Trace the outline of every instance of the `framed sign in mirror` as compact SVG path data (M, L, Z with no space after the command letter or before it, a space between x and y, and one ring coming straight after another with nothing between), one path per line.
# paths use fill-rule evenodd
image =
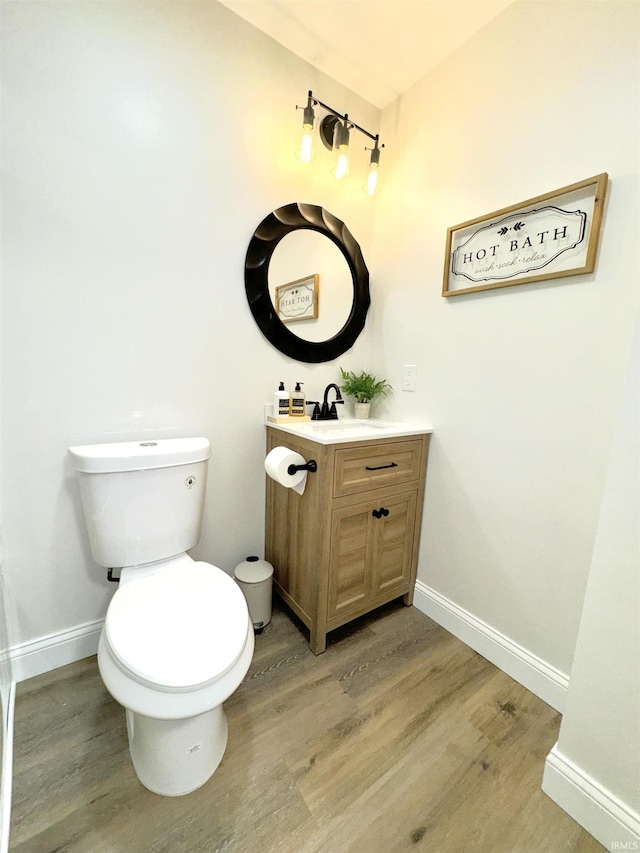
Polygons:
M442 295L446 297L588 273L594 271L608 175L601 174L449 228L447 234Z
M276 310L279 318L286 324L307 320L318 319L318 297L319 275L315 274L283 285L275 286Z

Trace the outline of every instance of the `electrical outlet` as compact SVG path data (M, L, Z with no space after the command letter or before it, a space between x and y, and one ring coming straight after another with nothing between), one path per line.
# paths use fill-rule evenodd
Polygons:
M417 374L417 365L404 365L403 372L403 383L402 390L404 391L415 392L416 388Z

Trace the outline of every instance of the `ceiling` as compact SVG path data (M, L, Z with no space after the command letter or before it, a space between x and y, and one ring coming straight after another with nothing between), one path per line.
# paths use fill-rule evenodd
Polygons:
M303 59L379 108L383 108L405 91L515 0L219 0L227 7Z

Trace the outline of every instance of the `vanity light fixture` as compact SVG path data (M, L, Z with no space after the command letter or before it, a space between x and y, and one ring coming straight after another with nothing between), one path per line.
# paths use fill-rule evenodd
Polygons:
M303 132L300 146L295 153L302 162L310 162L314 157L314 142L313 133L315 122L315 107L319 107L327 112L320 122L318 132L321 141L326 148L334 152L335 162L331 172L338 179L343 179L349 174L350 168L349 146L351 130L357 130L373 141L373 148L364 148L371 152L369 164L369 173L363 189L369 196L374 194L379 190L378 171L382 146L379 142L379 135L371 133L351 120L347 114L341 114L332 107L315 98L309 89L306 106L302 107L296 105L296 109L303 109Z

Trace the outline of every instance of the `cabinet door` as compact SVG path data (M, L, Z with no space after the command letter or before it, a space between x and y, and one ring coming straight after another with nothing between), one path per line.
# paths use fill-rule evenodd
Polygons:
M374 598L386 596L395 588L405 586L410 578L414 527L416 511L417 496L414 491L383 500L380 505L374 508L379 517L372 516L373 550L374 558L372 566L373 575L372 582L372 594Z
M372 509L371 504L358 504L358 505L336 510L332 514L331 547L327 609L327 620L347 616L352 611L356 614L362 613L365 601L371 599L372 583L372 573L371 569L373 538L372 524L376 519L371 515Z
M358 616L381 603L407 591L410 578L413 538L417 499L417 492L409 492L372 502L371 500L332 512L331 555L328 586L327 621L339 618L345 621L351 614Z

